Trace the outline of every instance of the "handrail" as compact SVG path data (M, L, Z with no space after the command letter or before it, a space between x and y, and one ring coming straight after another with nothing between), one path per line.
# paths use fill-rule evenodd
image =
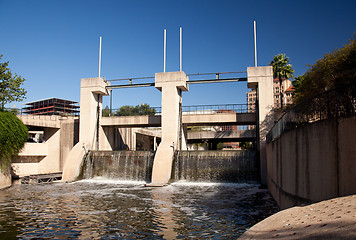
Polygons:
M233 113L255 113L255 108L253 105L249 104L219 104L217 105L198 105L186 106L182 106L182 113L183 115L196 114L212 114ZM153 115L160 115L161 113L161 107L149 107L155 111L151 111L152 116ZM112 109L111 111L112 115L111 116L115 115L115 113L120 109Z

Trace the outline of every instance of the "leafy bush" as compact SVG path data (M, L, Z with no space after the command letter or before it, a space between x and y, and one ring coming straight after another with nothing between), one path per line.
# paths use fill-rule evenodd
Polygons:
M130 106L126 105L121 107L115 114L117 116L133 116L144 115L148 115L150 116L155 115L156 111L155 109L151 108L150 107L148 104L142 104L134 107L135 106Z
M27 140L28 136L28 131L27 127L23 124L21 120L16 117L13 113L7 112L0 112L0 168L5 171L8 169L13 158L17 156L19 151L23 148L24 144Z

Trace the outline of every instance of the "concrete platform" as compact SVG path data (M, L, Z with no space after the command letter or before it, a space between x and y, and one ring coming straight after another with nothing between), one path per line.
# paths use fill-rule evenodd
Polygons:
M239 239L245 240L250 239L356 239L356 195L338 198L337 198L302 207L294 207L277 213L257 224L244 233Z

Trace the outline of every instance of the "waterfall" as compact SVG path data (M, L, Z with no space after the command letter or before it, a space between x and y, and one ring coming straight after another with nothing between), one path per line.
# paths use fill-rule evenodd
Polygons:
M191 182L227 182L250 183L258 182L258 168L256 158L256 152L249 150L237 150L235 151L177 151L175 156L173 174L172 180L175 181L183 180Z
M254 183L258 182L258 169L256 158L256 152L251 150L230 150L228 151L176 151L173 165L171 181L177 181L182 180L190 182L221 182L244 183ZM109 179L129 180L151 182L151 178L154 155L154 152L146 151L91 151L86 155L82 169L81 179L88 179L96 177L103 177Z
M112 179L142 181L150 182L153 162L154 153L149 151L91 151L85 158L82 170L81 178L86 179L97 177L102 177Z

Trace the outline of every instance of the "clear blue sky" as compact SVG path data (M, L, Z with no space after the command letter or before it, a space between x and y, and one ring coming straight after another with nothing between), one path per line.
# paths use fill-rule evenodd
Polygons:
M157 72L163 72L163 29L167 29L167 71L177 71L179 67L179 27L183 27L183 70L187 73L196 73L238 71L246 71L247 66L254 66L253 37L253 20L257 21L258 66L268 65L275 54L284 53L290 58L297 77L305 72L308 64L312 64L326 53L346 44L356 30L356 0L322 1L229 1L225 0L147 1L132 0L128 1L112 0L93 1L67 0L0 0L0 17L1 21L0 40L0 54L4 55L2 61L10 61L10 70L27 79L24 86L28 92L26 102L53 97L79 101L80 97L80 79L98 76L98 58L99 36L103 36L102 57L102 75L107 79L152 76ZM246 103L246 83L192 84L189 92L183 93L183 105L238 103ZM154 88L115 90L113 96L113 107L148 103L152 106L160 106L160 92ZM108 105L108 96L104 101L104 105ZM22 103L16 103L16 107L22 107Z

